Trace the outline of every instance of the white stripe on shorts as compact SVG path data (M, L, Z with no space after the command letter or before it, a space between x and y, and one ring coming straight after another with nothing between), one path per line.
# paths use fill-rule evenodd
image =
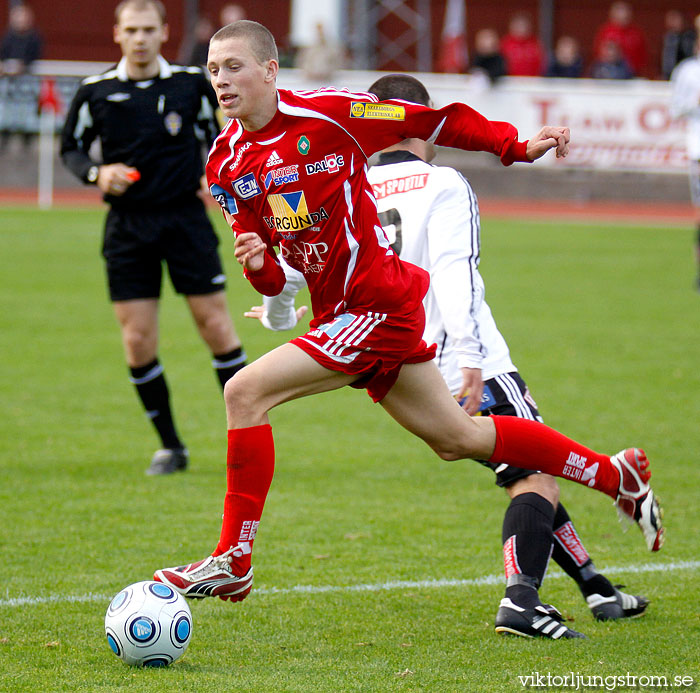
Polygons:
M302 336L297 338L306 342L326 355L335 362L349 364L362 352L358 350L347 356L341 356L330 352L325 345L322 346Z
M334 353L345 348L345 347L353 345L352 339L355 334L364 328L369 319L366 315L357 316L357 317L332 340L335 345L332 350Z
M386 319L387 315L386 314L368 313L368 321L347 339L349 344L355 346L360 344L371 332L375 327Z
M516 381L508 374L496 376L495 380L499 384L506 394L508 401L512 404L516 411L518 417L526 419L535 420L535 417L524 398Z

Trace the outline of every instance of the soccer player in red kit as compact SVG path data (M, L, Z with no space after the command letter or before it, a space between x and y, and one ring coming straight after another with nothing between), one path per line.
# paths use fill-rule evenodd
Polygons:
M227 484L220 540L212 555L194 563L156 571L155 577L190 598L213 596L237 602L250 593L253 577L250 554L274 470L274 443L267 413L282 402L347 386L363 389L404 427L425 441L444 460L483 459L542 471L587 485L610 495L621 512L640 526L650 550L659 550L663 537L659 504L648 484L650 474L645 452L631 447L612 457L594 451L537 422L513 417L469 417L452 397L432 359L436 348L423 342L424 317L422 302L429 280L426 271L400 260L390 247L377 216L376 202L366 174L370 154L410 137L468 150L492 152L505 164L533 161L553 148L559 157L568 154L569 129L545 127L530 141L518 142L516 129L508 123L489 121L465 104L452 104L437 110L400 100L379 103L373 95L328 89L311 92L277 90L278 57L273 36L260 23L242 20L221 28L211 39L207 66L223 113L231 119L211 149L206 173L212 194L218 200L235 234L234 254L252 285L263 295L275 295L284 288L285 276L273 247L307 279L314 316L309 332L269 352L231 377L225 388L228 431Z

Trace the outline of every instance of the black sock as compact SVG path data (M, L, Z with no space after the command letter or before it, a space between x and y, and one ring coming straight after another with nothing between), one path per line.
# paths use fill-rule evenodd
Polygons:
M560 503L557 508L554 518L553 527L554 545L552 557L559 566L571 577L575 580L584 596L587 597L592 594L600 594L605 597L612 596L614 592L614 588L608 579L597 571L593 562L579 538L572 522L564 506Z
M223 354L213 355L212 365L220 383L222 389L227 381L239 370L245 366L247 357L245 352L242 346Z
M504 550L504 559L507 581L506 596L521 607L531 608L540 603L537 591L544 577L553 545L552 528L554 509L549 501L538 494L532 492L519 495L512 499L504 517L502 535Z
M185 447L177 434L170 407L168 387L163 373L163 369L157 358L145 366L130 368L131 374L130 380L134 385L145 409L148 417L151 421L161 439L163 448L180 448Z

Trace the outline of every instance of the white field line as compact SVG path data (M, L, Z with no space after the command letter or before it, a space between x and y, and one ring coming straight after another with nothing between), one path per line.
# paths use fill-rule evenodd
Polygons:
M254 589L254 595L279 595L300 593L305 594L368 592L389 591L407 589L436 589L448 587L462 587L503 584L503 575L500 573L476 578L460 579L431 579L416 581L390 581L379 583L348 585L297 585L289 588L265 587ZM18 607L30 605L93 602L108 602L114 595L88 593L81 595L62 595L5 597L0 599L0 607ZM696 570L700 567L700 561L676 561L678 562L644 564L633 566L613 566L600 569L605 575L626 574L634 574ZM563 572L548 572L547 579L558 579L567 577Z

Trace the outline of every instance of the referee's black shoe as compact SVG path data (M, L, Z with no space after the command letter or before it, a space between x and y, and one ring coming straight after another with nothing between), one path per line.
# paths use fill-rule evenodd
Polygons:
M156 451L146 472L147 475L165 475L180 471L184 471L187 467L189 462L189 456L187 448L178 448L168 449L164 448Z
M495 629L498 634L510 634L525 637L542 637L556 640L561 639L586 638L586 636L563 625L563 617L554 606L540 604L531 609L518 606L510 598L503 598L500 603L495 622Z

